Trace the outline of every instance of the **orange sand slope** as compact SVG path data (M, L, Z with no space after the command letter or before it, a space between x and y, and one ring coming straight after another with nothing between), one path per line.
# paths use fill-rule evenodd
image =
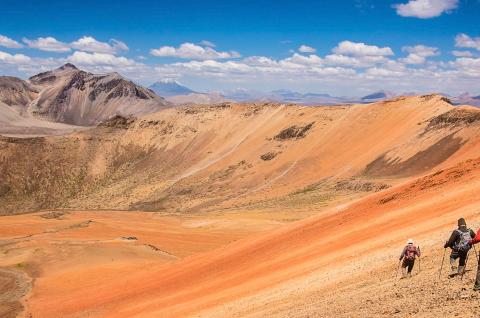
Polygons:
M308 203L305 196L313 190L324 193L324 200L336 199L341 191L358 193L366 189L379 189L428 172L435 168L446 167L466 159L480 157L479 136L480 113L477 109L455 108L438 94L418 97L402 97L394 100L366 105L323 107L307 107L280 105L250 105L222 104L215 106L198 106L167 110L124 123L114 122L99 128L62 137L33 138L29 139L0 138L0 170L5 177L0 180L0 214L57 208L142 210L187 213L249 206L282 208L296 206L302 208Z
M301 286L302 277L308 274L321 276L336 264L346 264L353 259L382 248L415 233L428 234L450 225L457 215L471 217L478 202L476 195L480 187L480 160L470 160L369 197L354 204L335 214L324 217L316 216L281 228L270 233L238 241L226 247L178 261L171 266L137 271L124 276L101 280L93 286L76 290L69 289L68 294L52 294L48 286L38 286L29 301L28 310L36 317L66 316L82 314L103 317L175 317L192 315L196 313L221 307L230 301L253 295L262 300L261 294L270 291L287 282ZM56 291L67 288L70 284L66 280L57 282ZM234 306L228 309L232 314L239 309ZM276 295L288 301L288 295Z
M263 218L255 218L240 214L227 217L197 216L168 216L157 213L104 211L92 212L55 211L2 218L0 248L4 256L0 261L0 290L9 292L13 309L21 308L15 300L26 293L10 285L13 276L18 276L25 271L34 281L34 294L45 291L49 296L55 299L80 288L87 290L100 282L126 276L134 272L160 268L185 257L214 249L251 234L277 227L280 222ZM21 278L17 283L28 287L28 280ZM0 303L4 302L6 298L2 296Z
M382 293L366 275L368 269L388 270L407 237L421 240L432 272L442 242L459 216L478 222L478 193L480 185L480 111L473 108L452 106L440 95L401 98L373 104L331 107L301 107L293 105L249 105L227 104L170 109L133 120L116 119L97 128L61 137L33 138L0 138L0 207L0 214L45 210L37 213L1 217L0 251L6 256L0 260L10 286L15 279L24 288L9 298L9 313L19 312L23 305L25 317L176 317L190 316L221 317L311 316L330 317L342 309L345 317L356 316L345 306L352 297L361 304L368 299L345 290L331 299L328 292L352 283L353 276L361 277L363 292ZM392 290L394 282L381 275L382 289ZM311 308L300 313L300 299L312 300ZM377 307L387 315L394 314L387 302ZM380 316L365 308L362 316ZM441 298L432 297L431 302L444 304ZM465 300L466 306L473 306L474 300Z

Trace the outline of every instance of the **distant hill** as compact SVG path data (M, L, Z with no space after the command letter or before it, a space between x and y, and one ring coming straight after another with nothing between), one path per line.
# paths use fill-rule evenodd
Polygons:
M174 80L167 79L165 80L158 81L148 87L158 95L164 97L168 97L182 95L186 95L198 92L196 92L187 87L182 85Z
M337 97L322 93L302 93L286 89L275 90L268 92L263 92L252 90L238 88L233 90L223 92L223 95L228 99L240 102L253 102L257 101L266 102L272 102L291 103L307 105L330 105L334 104L351 103L350 99L343 97Z
M361 100L362 101L367 101L367 102L371 101L387 99L396 96L396 94L392 92L389 92L381 90L382 91L375 92L368 95L362 97Z
M472 95L468 93L465 93L458 96L450 98L454 104L460 105L464 104L465 105L470 105L480 107L480 95L478 96L472 96Z
M176 105L195 104L213 104L226 102L230 101L224 97L224 96L217 92L213 92L211 93L192 93L184 95L179 95L168 97L166 99Z

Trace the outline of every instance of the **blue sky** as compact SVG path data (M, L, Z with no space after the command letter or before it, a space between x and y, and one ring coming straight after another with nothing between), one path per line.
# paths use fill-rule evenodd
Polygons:
M399 92L423 92L440 91L453 94L469 91L473 94L480 94L480 25L480 0L405 0L383 1L360 0L344 1L185 1L180 0L156 1L22 1L0 0L2 18L0 22L0 74L25 77L70 62L89 71L102 72L116 71L144 85L166 78L175 79L198 90L217 91L239 88L266 90L285 88L299 91L324 92L340 95L355 95L383 89Z

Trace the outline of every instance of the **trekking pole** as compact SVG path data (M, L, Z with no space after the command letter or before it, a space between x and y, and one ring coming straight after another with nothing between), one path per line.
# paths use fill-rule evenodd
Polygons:
M467 252L467 255L465 260L465 264L463 270L461 274L461 280L463 280L464 273L466 272L466 269L469 257L469 252L471 251Z
M441 279L441 273L443 268L445 256L446 254L446 248L444 248L444 251L442 261L441 267L439 272L439 276L438 279Z
M420 274L421 268L421 257L420 255L419 258L419 266L418 271ZM418 247L419 253L421 256L421 253L420 246Z
M400 271L401 259L398 264L398 266L396 270L395 279L397 279L399 271Z

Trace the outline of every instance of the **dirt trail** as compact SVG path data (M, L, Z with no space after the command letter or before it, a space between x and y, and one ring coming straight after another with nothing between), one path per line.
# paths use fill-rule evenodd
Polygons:
M421 260L421 272L417 261L411 279L400 279L400 273L397 274L398 250L403 247L399 242L394 254L391 249L356 258L351 264L345 263L338 264L330 269L328 277L322 277L315 273L305 275L301 281L294 280L278 287L274 292L260 293L204 312L194 317L223 317L228 313L229 317L306 317L338 318L361 317L423 317L427 318L460 316L473 318L480 316L480 293L472 291L477 265L473 258L467 263L468 270L463 278L448 278L448 254L447 254L442 275L438 278L443 252L441 240L421 236L424 254ZM436 231L435 235L446 235L445 231Z

